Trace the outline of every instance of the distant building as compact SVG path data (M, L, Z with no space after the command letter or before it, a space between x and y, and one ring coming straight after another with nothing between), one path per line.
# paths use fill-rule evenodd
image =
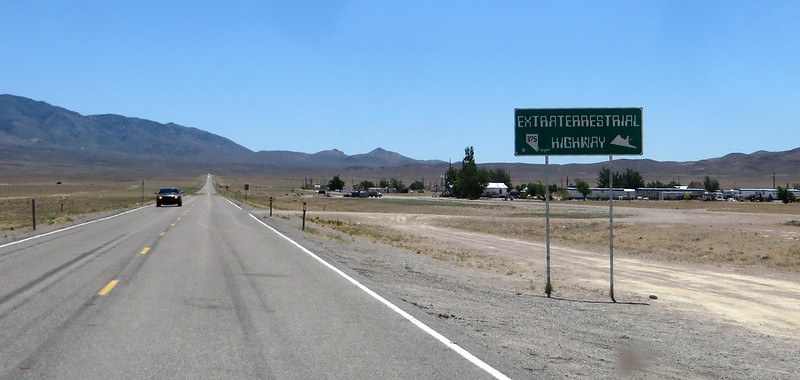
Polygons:
M736 200L769 200L769 201L778 199L776 189L732 189L724 191L725 198L732 198Z
M484 197L500 197L504 198L508 196L508 190L509 190L507 185L503 183L488 183L487 187L482 195Z
M701 199L706 192L702 189L695 189L684 186L680 188L642 188L632 189L614 188L613 193L614 199L638 199L661 200L680 200L685 199L687 193L691 199ZM585 197L585 199L608 199L611 192L608 188L591 188L590 194ZM584 197L578 190L576 186L569 186L567 189L570 199L584 199Z

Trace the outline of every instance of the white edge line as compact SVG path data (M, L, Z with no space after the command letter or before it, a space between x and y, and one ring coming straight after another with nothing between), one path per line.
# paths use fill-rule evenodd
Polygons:
M244 210L241 207L227 198L223 197L220 197L224 200L233 206L240 210ZM251 216L253 215L251 214L250 214Z
M45 233L38 235L32 236L21 240L15 241L0 245L0 249L17 244L51 235L63 232L79 227L103 221L111 219L149 207L149 205L145 205L138 208L126 211L106 217L86 222L68 227Z
M482 369L497 379L510 379L510 378L481 360L463 348L459 346L441 334L387 300L353 278L324 260L309 250L267 224L251 213L247 213L255 220L275 233L288 241L310 256L318 261L360 289L400 315L404 318L448 347L478 367Z

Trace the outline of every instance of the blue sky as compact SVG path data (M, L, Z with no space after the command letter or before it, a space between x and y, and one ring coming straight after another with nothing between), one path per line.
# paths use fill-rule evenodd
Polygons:
M462 160L466 146L474 146L478 163L507 162L543 163L544 157L514 157L514 108L609 107L643 107L644 158L665 161L686 161L717 157L733 152L780 151L800 148L800 2L792 1L480 1L23 1L0 1L0 92L41 100L85 115L111 113L194 127L224 136L252 150L285 150L312 153L333 148L357 155L379 147L418 159ZM568 157L551 157L553 163L606 161L607 157Z

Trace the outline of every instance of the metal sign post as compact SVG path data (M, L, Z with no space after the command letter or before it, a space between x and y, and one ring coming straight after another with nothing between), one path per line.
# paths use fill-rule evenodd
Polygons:
M613 156L609 154L609 188L610 192L609 203L609 245L610 251L609 255L610 267L610 297L612 302L616 302L614 292L613 262L613 192L613 171L611 170L612 166Z
M550 192L549 169L549 156L545 156L546 190L545 194L546 206L546 281L545 292L548 298L550 298L553 289L551 281L550 261L550 214L549 210L550 202Z
M640 107L629 108L519 108L515 109L515 156L545 156L546 186L546 241L547 281L545 292L549 298L553 289L551 281L550 261L550 235L549 216L550 204L549 155L608 155L610 166L614 155L643 155L642 117L644 110ZM611 299L615 303L613 271L613 174L610 172L609 189L609 219L610 293Z

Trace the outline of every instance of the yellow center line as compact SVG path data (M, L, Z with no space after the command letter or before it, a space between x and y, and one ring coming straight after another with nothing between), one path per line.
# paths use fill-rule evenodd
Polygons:
M147 253L150 249L150 247L145 247L140 253L140 254L144 254L143 255Z
M101 290L98 293L98 295L106 295L116 286L119 281L117 280L112 280Z
M166 233L167 232L162 232L158 235L160 236L164 236Z
M172 223L171 226L175 226L175 223Z

